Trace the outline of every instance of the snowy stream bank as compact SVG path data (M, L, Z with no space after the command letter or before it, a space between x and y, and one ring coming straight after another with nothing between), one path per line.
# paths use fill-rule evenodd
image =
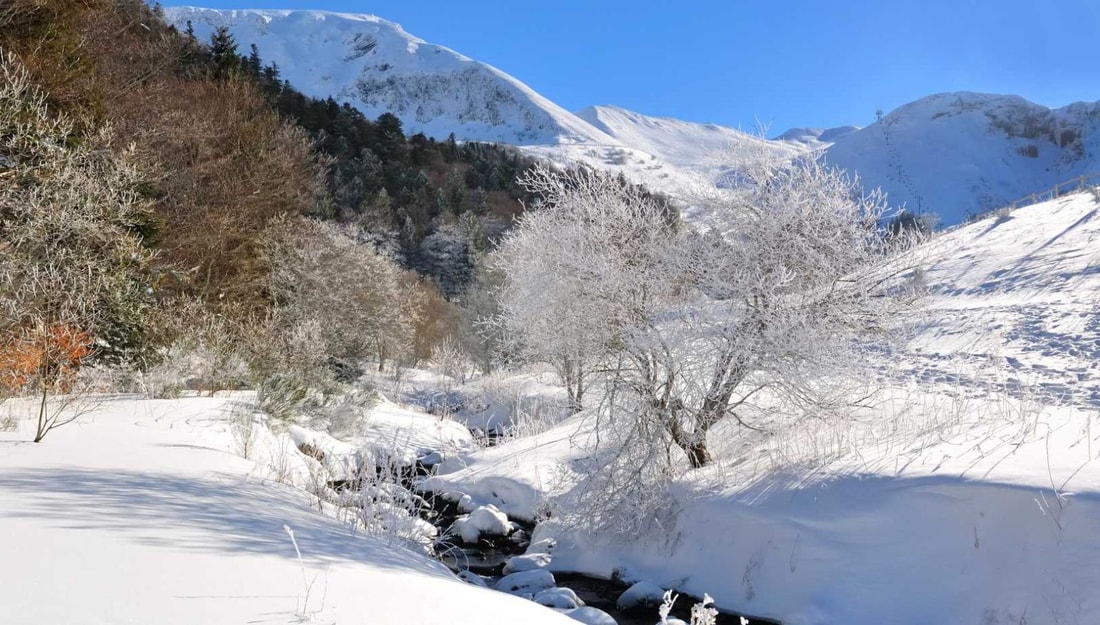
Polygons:
M493 506L472 507L469 496L454 492L442 493L420 492L431 505L422 517L438 528L441 538L436 545L437 558L465 581L529 599L563 612L580 622L604 625L652 625L657 619L657 607L664 589L650 583L625 580L620 578L604 579L574 572L549 571L557 544L552 538L530 543L537 524L508 518ZM701 599L681 594L670 615L686 622L690 621L690 608ZM719 625L766 625L776 621L747 619L733 613L721 612L716 621ZM486 511L503 520L504 532L491 527Z

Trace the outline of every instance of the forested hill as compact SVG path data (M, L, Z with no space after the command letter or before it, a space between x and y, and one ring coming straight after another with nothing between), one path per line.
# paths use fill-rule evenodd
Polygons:
M237 272L255 270L254 237L268 217L284 213L304 214L357 224L403 265L431 278L448 297L458 295L469 283L478 254L522 211L523 192L516 178L534 162L507 146L430 140L420 133L407 137L398 118L387 113L372 121L351 107L306 96L281 78L277 65L261 61L261 50L239 50L228 31L216 31L208 42L166 24L158 8L151 9L138 0L14 0L0 45L24 62L58 111L109 122L123 141L133 142L150 167L166 172L154 189L165 257L203 277L190 285L213 296L256 292ZM304 131L281 127L279 117ZM323 179L324 193L311 186ZM281 141L295 144L272 150Z
M316 148L326 156L326 179L329 192L328 202L318 207L320 217L345 222L356 222L373 235L376 244L386 247L403 265L433 279L447 297L459 296L472 279L478 255L484 252L522 210L522 201L531 199L517 180L535 162L509 146L470 142L458 143L453 135L441 143L420 133L406 136L400 119L388 112L371 121L349 104L340 105L332 98L320 99L307 96L281 77L277 63L265 63L256 44L244 55L226 28L215 29L206 52L215 67L247 77L262 88L271 106L283 117L309 132ZM189 27L183 35L196 46L200 44Z

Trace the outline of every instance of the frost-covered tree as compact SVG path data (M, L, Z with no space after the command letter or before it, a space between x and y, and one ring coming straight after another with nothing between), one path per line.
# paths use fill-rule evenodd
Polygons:
M501 304L500 320L514 352L553 366L567 390L573 410L580 410L595 374L624 349L639 315L645 315L672 285L657 276L639 279L657 268L655 258L668 242L677 239L674 215L638 187L624 184L612 177L582 169L561 173L538 167L522 178L526 189L542 198L533 210L526 212L503 242L491 261L504 277L499 289Z
M78 133L73 121L47 109L44 95L30 83L27 74L13 57L0 53L0 372L3 384L18 392L34 391L40 398L35 442L41 441L50 430L72 420L74 412L62 413L62 404L47 402L52 393L72 394L76 370L91 361L114 363L134 358L144 347L149 298L148 269L154 254L143 244L151 219L149 202L141 191L145 181L132 162L130 151L115 151L108 128Z
M719 216L705 232L677 225L660 203L619 181L596 174L558 174L542 168L525 182L545 200L526 215L502 245L496 260L507 276L501 290L503 323L529 356L556 364L573 399L579 404L595 378L601 382L601 422L619 445L663 453L630 453L630 466L686 462L698 468L713 460L707 436L718 422L730 418L745 428L766 429L758 408L782 406L792 415L811 414L821 417L842 413L851 398L836 385L836 373L861 359L860 343L868 334L883 331L893 317L896 301L883 286L884 238L878 223L886 204L878 193L863 195L854 181L812 159L745 170L739 188L713 198L712 213Z
M354 228L319 221L292 219L285 224L286 235L277 237L267 248L273 274L272 288L276 302L275 334L285 343L283 350L291 367L306 376L326 370L340 377L355 376L364 362L373 359L381 365L388 359L399 358L412 349L413 329L417 314L415 298L402 281L400 271L392 261L376 252L373 246L360 240Z

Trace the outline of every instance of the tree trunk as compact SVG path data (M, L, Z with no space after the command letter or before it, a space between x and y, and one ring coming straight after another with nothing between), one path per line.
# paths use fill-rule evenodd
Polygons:
M41 384L41 397L36 431L36 435L33 442L38 443L42 441L48 431L47 414L48 386L44 381Z
M687 455L690 464L693 469L697 469L709 464L712 460L704 435L694 442L683 448Z

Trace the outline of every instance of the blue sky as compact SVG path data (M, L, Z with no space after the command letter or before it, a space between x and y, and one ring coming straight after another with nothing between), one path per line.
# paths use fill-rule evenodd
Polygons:
M794 126L867 125L879 110L887 111L930 93L959 90L1017 94L1046 105L1059 106L1078 100L1100 101L1100 67L1096 36L1100 31L1100 0L687 0L677 3L652 0L557 0L537 3L526 0L374 0L196 0L197 5L218 8L305 8L374 14L403 25L408 32L505 70L566 108L574 111L592 104L613 104L644 113L751 128L758 118L777 133Z

